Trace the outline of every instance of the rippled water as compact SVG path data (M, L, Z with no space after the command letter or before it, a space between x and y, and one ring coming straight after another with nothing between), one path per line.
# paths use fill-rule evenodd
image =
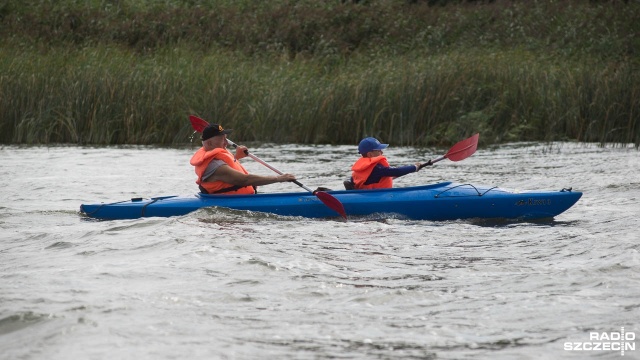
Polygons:
M359 219L347 222L307 219L209 208L182 217L116 221L92 221L77 214L80 203L124 200L137 196L185 195L197 191L189 158L196 149L41 147L2 147L0 151L0 359L282 359L357 358L494 359L621 358L621 351L566 351L565 343L587 342L591 332L607 333L624 331L640 335L640 265L638 231L640 224L640 152L631 149L559 143L555 144L514 144L480 151L460 163L447 161L397 180L395 186L410 186L445 180L490 185L519 190L572 188L585 193L574 207L552 220L534 222L478 221L429 222L392 219ZM254 153L283 171L295 173L306 186L340 188L356 155L353 146L255 146ZM407 164L435 157L444 152L390 147L385 153L393 164ZM261 187L262 192L304 191L291 183ZM242 161L251 172L269 174L269 170L248 159ZM640 350L626 350L624 358L640 358Z

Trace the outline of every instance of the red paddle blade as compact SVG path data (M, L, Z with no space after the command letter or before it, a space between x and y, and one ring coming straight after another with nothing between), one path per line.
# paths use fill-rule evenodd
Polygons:
M204 120L193 115L190 115L189 118L192 126L194 130L198 132L202 132L209 124L208 122Z
M347 221L346 213L343 205L338 199L331 195L325 192L321 191L317 191L313 193L326 205L326 206L335 211L339 214Z
M465 159L475 153L478 143L479 133L476 134L466 139L459 142L452 147L443 157L447 158L452 161L460 161Z

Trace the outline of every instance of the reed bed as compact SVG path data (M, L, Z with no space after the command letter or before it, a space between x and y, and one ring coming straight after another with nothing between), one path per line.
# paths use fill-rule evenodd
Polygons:
M517 6L457 7L429 11L428 7L415 8L425 27L414 29L407 11L394 27L387 23L389 5L352 8L352 22L344 20L346 5L336 5L328 9L339 12L333 17L326 14L327 8L297 8L288 2L274 2L279 8L247 2L225 3L216 10L216 19L238 20L233 33L213 35L210 25L195 31L185 19L182 32L175 30L175 21L166 14L213 14L206 7L181 5L137 7L120 5L120 11L108 10L104 1L86 8L87 2L70 2L59 11L55 2L38 2L42 13L33 19L55 24L48 14L57 12L59 25L38 26L0 42L0 143L31 144L67 143L86 144L144 144L175 145L187 142L192 132L187 118L190 113L235 129L234 137L243 141L355 144L364 136L375 136L394 145L430 146L449 145L472 133L480 132L483 145L516 141L576 141L640 145L640 90L636 38L619 34L624 26L635 31L636 25L625 18L638 19L638 6L631 5L632 12L624 17L614 13L617 5L583 6L574 20L567 16L573 9L552 8L556 13L547 23L537 24L556 2L541 2L529 12ZM249 24L236 17L241 8L263 20L286 22L287 14L300 14L306 22L289 23L288 36L269 34L285 25ZM117 26L119 17L138 19L152 18L165 27L160 38L154 30L135 31ZM79 14L89 18L107 14L99 33L92 35L83 18L82 31L71 31L68 21ZM308 28L330 21L356 26L347 37ZM503 24L506 9L511 11L513 28L501 38L496 35L503 25L479 25L491 20ZM586 38L603 28L603 24L587 22L592 15L609 16L608 34ZM25 14L16 2L4 18L5 28L20 28L10 14ZM360 23L372 14L378 14L376 26ZM425 22L434 17L446 20L431 29ZM546 39L522 35L546 29ZM568 33L558 36L557 22L563 21ZM416 32L413 40L400 33L408 28ZM219 39L231 34L236 37L229 44ZM54 29L60 33L51 37L44 29ZM131 41L136 32L147 40ZM309 10L318 18L306 19ZM562 45L574 39L578 45Z
M485 142L574 140L592 142L640 143L637 116L640 111L640 79L633 67L618 64L603 68L598 64L547 64L525 52L468 55L463 53L411 60L382 59L366 64L348 63L327 75L316 62L255 64L251 59L222 55L190 55L187 50L141 58L117 49L93 48L79 51L62 51L42 56L26 53L19 57L5 57L1 66L12 70L0 77L1 142L6 143L152 144L173 144L186 141L191 131L187 116L192 113L236 130L235 136L245 141L352 144L365 135L376 136L394 144L419 146L450 143L472 132L480 131Z

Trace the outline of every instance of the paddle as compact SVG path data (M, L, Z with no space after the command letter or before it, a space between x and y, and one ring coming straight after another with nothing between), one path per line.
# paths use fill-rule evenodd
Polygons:
M426 166L431 165L442 160L446 158L454 162L463 160L467 158L472 155L476 151L479 137L479 133L476 134L468 138L457 143L452 147L449 150L446 154L434 159L420 165L419 168L420 169Z
M345 219L347 219L343 204L335 197L323 191L314 191L304 185L295 179L293 183L310 192L314 195L329 208L335 211ZM202 132L209 124L208 122L191 114L189 118L193 128L196 132ZM245 154L261 164L267 167L280 175L284 174L282 172L256 156L245 150ZM232 141L227 138L228 143L237 149L237 145Z

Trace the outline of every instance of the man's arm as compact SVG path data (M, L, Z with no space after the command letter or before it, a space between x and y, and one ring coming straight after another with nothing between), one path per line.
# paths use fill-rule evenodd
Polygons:
M282 182L292 181L296 179L294 175L286 174L275 176L263 176L243 173L233 169L226 164L219 167L212 176L210 176L206 181L221 181L230 184L244 187L245 186L259 186Z

